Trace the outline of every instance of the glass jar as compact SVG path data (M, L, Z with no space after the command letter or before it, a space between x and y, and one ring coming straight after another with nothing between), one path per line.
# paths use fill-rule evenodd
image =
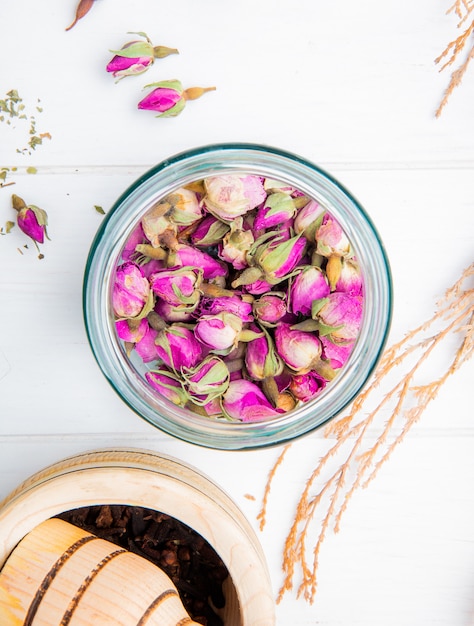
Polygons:
M389 330L392 307L392 292L390 268L382 242L368 215L361 206L339 182L315 165L298 156L272 147L250 144L220 144L201 147L181 153L162 162L143 175L123 193L104 219L91 247L85 271L83 298L85 324L91 348L102 371L120 397L140 416L165 432L183 440L203 446L226 450L255 448L286 442L312 431L340 413L361 391L381 355ZM144 377L147 365L127 357L122 342L117 338L112 302L112 292L116 267L126 242L143 215L162 198L178 188L207 177L228 174L250 174L281 181L299 190L322 205L339 223L349 240L361 269L364 288L363 316L359 333L349 358L333 380L312 400L274 419L254 423L231 422L205 417L171 403L151 388Z

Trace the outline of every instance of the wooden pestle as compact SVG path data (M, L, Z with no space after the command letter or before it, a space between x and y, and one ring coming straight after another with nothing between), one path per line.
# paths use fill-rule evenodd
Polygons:
M51 518L36 527L22 539L8 558L0 572L0 625L6 626L200 626L189 617L183 606L175 586L166 573L149 561L110 542L100 538L59 519Z

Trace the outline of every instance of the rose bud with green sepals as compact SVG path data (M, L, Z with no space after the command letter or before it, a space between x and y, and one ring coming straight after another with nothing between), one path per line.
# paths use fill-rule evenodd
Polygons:
M213 315L204 315L199 318L195 326L194 331L195 337L205 346L209 349L214 351L223 352L232 350L237 344L243 328L243 323L241 317L232 313L223 312Z
M204 180L206 192L204 199L204 203L208 210L219 219L226 221L231 221L235 218L243 215L260 205L266 199L266 194L260 177L251 175L242 176L234 174L211 177Z
M227 267L222 263L205 252L194 247L184 244L179 244L175 250L168 256L168 263L170 267L187 267L200 268L202 271L203 279L208 280L213 279L219 276L226 276L228 272Z
M289 387L290 391L295 398L304 402L310 401L312 399L325 387L327 382L325 378L315 372L312 371L305 374L298 374L293 377Z
M164 46L154 46L146 34L141 32L128 34L136 34L145 38L145 41L132 41L127 43L119 50L109 50L115 55L106 67L106 71L110 73L119 80L124 77L143 73L154 63L155 58L163 58L171 54L178 54L178 50Z
M178 322L190 322L193 318L193 314L197 305L189 306L184 305L176 306L170 304L159 298L155 304L154 311L165 321L169 323Z
M144 88L154 88L149 94L138 103L138 109L154 111L160 113L155 117L173 117L179 115L185 107L187 100L193 100L201 97L204 93L215 90L215 87L203 88L195 87L184 90L180 81L176 80L170 80L166 81L162 81L148 85Z
M153 292L151 291L149 283L139 266L132 262L127 262L117 268L112 295L112 301L114 312L117 318L125 319L130 318L143 318L153 309Z
M363 285L362 275L359 266L355 260L342 258L341 261L341 267L339 277L335 286L335 291L348 293L354 295L362 295Z
M325 213L325 209L320 204L314 200L310 200L305 206L298 210L294 220L294 229L296 234L303 234L308 240L314 244L315 238L315 234L323 219Z
M305 316L311 316L312 304L313 300L318 300L327 296L330 292L329 284L324 272L320 268L312 266L305 266L292 280L289 295L290 304L292 312L296 314L299 313Z
M245 357L245 364L247 372L252 379L259 380L263 380L270 377L272 378L282 373L283 369L283 362L275 350L274 344L268 332L264 332L263 336L257 338L248 342ZM251 325L250 329L257 333L259 332L259 328L255 325Z
M353 342L345 344L337 344L333 342L326 336L320 336L320 340L323 348L323 358L328 361L333 369L337 370L344 366L352 351L354 344Z
M227 391L223 394L221 402L222 409L225 416L230 419L245 422L259 421L263 419L269 419L281 416L282 411L273 407L260 388L254 383L248 380L242 379L230 381Z
M219 246L219 250L218 254L220 259L232 265L234 269L240 270L248 267L247 258L247 254L254 243L254 236L252 230L243 228L241 216L234 220L231 224L230 230L223 238Z
M149 278L150 286L157 297L171 305L177 307L183 305L187 307L191 307L196 306L200 298L200 293L199 289L202 279L202 273L200 269L188 267L166 269L153 273Z
M329 214L325 214L321 224L318 228L315 235L316 241L316 245L318 253L328 258L333 255L342 257L350 255L351 251L350 243L340 224Z
M158 355L169 368L176 372L180 372L181 368L185 367L189 368L195 366L202 358L203 353L202 346L195 337L193 331L178 324L173 324L158 333L155 341L157 348Z
M166 398L174 404L180 406L185 406L188 400L188 396L178 378L171 372L164 370L153 370L145 373L145 377L152 388L159 392L162 396Z
M232 313L238 316L243 323L253 322L252 307L252 303L244 299L244 297L237 295L233 296L224 296L212 298L203 297L200 302L199 310L201 315L213 315L224 312Z
M209 402L221 396L227 390L230 379L230 373L224 361L215 355L210 355L193 368L183 368L182 373L185 388L192 402L199 405L205 405Z
M262 280L257 280L249 284L243 285L243 290L249 294L256 295L266 294L267 292L271 291L273 285L266 281Z
M321 343L317 336L311 333L294 329L288 324L280 323L275 330L275 341L277 352L289 368L298 373L305 373L314 369L321 362L322 347Z
M146 317L141 319L127 319L119 320L115 323L117 334L121 340L131 343L137 343L143 338L149 327Z
M263 183L265 191L269 194L277 192L282 192L288 195L292 195L296 190L295 188L288 184L284 182L269 178L265 178Z
M169 215L170 205L166 202L160 201L142 216L141 223L145 236L153 247L160 248L164 239L168 239L170 235L176 238L177 230L177 225L170 220ZM143 246L137 245L135 249L138 253L143 251Z
M253 310L255 317L262 325L271 327L275 325L286 315L287 311L286 293L282 292L266 293L258 299L254 301Z
M363 311L363 300L362 296L341 292L332 292L328 297L313 303L313 318L319 323L319 335L326 336L335 343L349 343L354 341L357 337L361 323Z
M229 224L223 222L212 215L207 215L199 224L191 235L191 241L194 246L208 247L219 244L230 228Z
M257 211L254 222L254 230L259 230L271 228L276 226L293 218L296 211L295 205L293 200L288 194L281 192L276 192L268 195L263 205Z
M186 188L181 188L166 196L162 202L169 204L169 209L166 214L173 223L186 226L194 223L202 217L202 210L196 193Z
M22 232L32 239L35 243L39 243L43 244L45 236L49 239L47 232L48 217L46 211L34 205L26 205L23 199L13 193L12 198L12 206L17 212L17 222L18 226Z

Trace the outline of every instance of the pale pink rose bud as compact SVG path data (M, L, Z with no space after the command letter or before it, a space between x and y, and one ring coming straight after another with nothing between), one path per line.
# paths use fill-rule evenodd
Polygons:
M124 44L120 50L109 50L115 55L107 65L106 70L119 80L124 77L140 74L146 71L154 62L156 58L163 58L171 54L177 54L179 50L162 46L153 46L152 42L145 33L139 32L129 34L137 34L144 37L145 41L136 40Z
M312 399L326 386L327 381L321 376L315 372L309 372L305 374L298 374L293 377L289 387L289 389L295 398L304 402L310 401Z
M144 233L146 237L153 247L157 248L161 247L163 238L169 236L169 235L176 236L177 230L176 224L172 223L168 216L166 215L167 207L168 206L161 203L156 205L143 216L141 222Z
M325 209L320 204L314 200L310 200L305 206L299 209L294 220L294 229L296 234L304 234L309 241L314 242L315 233L322 221L325 213Z
M253 306L253 311L256 319L264 325L268 325L273 326L286 315L287 309L286 294L282 292L283 293L268 293L255 300Z
M291 273L301 260L304 255L306 247L306 239L296 236L282 242L278 237L268 243L264 243L258 247L255 253L253 262L263 271L263 279L273 284L280 282L285 278L287 274Z
M274 348L273 342L268 333L264 333L264 335L248 342L245 358L245 365L250 378L257 380L264 380L265 378L277 376L283 371L283 363ZM252 325L250 328L256 332L259 332L258 326Z
M333 292L326 298L321 301L322 305L315 315L313 310L313 315L320 325L320 335L328 336L329 339L335 343L346 343L353 342L357 337L361 323L363 311L363 301L362 296L341 292Z
M254 229L257 230L272 228L292 218L296 211L295 205L292 198L288 194L281 192L276 192L268 195L263 206L258 209L254 222Z
M117 318L130 318L145 317L153 306L153 294L150 289L149 283L139 266L131 262L127 262L117 268L116 273L112 296L113 309Z
M168 211L166 214L172 222L178 225L189 225L199 220L202 216L202 210L199 201L195 192L185 188L181 188L165 197L161 202L169 205Z
M176 405L183 406L187 403L188 397L180 382L174 374L165 370L153 370L145 373L145 377L151 387L160 393L164 397Z
M252 310L252 304L235 295L236 296L222 296L214 298L203 298L201 299L199 308L201 315L213 315L224 312L232 313L236 315L245 323L253 321Z
M254 295L259 295L264 294L272 290L273 285L266 281L262 280L257 280L253 282L245 285L243 285L243 290L248 293Z
M320 339L323 349L323 358L328 361L333 369L337 370L344 366L352 351L354 344L353 342L345 344L339 344L335 343L325 336L321 336Z
M179 244L175 250L170 255L169 263L174 266L183 266L202 269L204 280L212 279L218 276L227 276L227 269L225 265L212 257L207 253L192 246L183 244Z
M268 192L266 193L282 192L288 195L292 195L293 193L297 191L294 187L284 182L277 180L269 178L265 178L264 183L264 189Z
M155 341L157 348L158 355L168 367L178 372L184 367L190 368L195 366L202 357L202 347L195 337L192 331L177 324L174 324L159 332Z
M293 279L291 283L290 294L290 299L291 309L293 313L300 313L305 316L311 316L312 302L325 297L329 295L330 289L327 278L324 273L320 268L313 266L306 266Z
M151 275L149 279L151 288L157 297L174 306L178 306L183 305L188 306L192 306L198 303L200 296L199 286L202 279L202 272L196 268L183 267L185 268L177 268L161 270Z
M322 349L321 343L315 335L311 333L293 329L287 324L282 323L275 328L275 340L277 352L287 365L293 370L299 373L304 373L310 371L320 361Z
M220 243L225 235L229 230L230 226L215 217L211 215L207 215L199 224L191 235L192 245L206 247L216 245Z
M316 231L315 237L316 239L316 251L325 257L338 256L346 256L350 254L351 250L350 242L338 222L330 215L326 214L323 219L321 224Z
M341 261L341 270L335 288L336 291L345 292L354 295L362 295L363 284L362 275L359 266L354 259L343 259Z
M176 322L187 322L193 320L193 312L197 305L189 306L185 305L175 306L160 299L156 303L154 309L157 314L164 320L169 323Z
M131 343L136 343L143 338L148 328L148 323L146 318L143 318L139 320L126 319L120 320L115 323L118 336L124 341Z
M254 236L252 230L246 230L242 228L242 218L237 218L232 222L230 231L224 236L219 248L219 257L224 261L231 264L237 270L243 269L248 266L247 259L247 254L254 242Z
M205 405L209 402L219 397L225 392L229 385L230 375L228 368L222 359L215 355L210 355L193 368L183 368L182 373L186 389L192 402L199 405Z
M222 395L222 408L224 413L228 418L244 422L256 422L281 416L282 411L274 408L272 406L261 389L256 384L244 379L230 381L227 391Z
M200 317L195 325L194 332L196 338L203 344L211 350L222 351L230 350L236 346L243 328L242 318L232 313L223 312L213 315L205 315Z
M206 192L204 199L205 206L218 218L227 221L232 221L233 218L243 215L261 204L266 199L266 194L260 177L251 175L241 176L237 174L228 174L208 178L204 181Z

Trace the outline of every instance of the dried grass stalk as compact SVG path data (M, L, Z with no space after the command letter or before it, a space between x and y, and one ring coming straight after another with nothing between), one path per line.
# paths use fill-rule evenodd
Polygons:
M284 580L278 596L279 602L285 592L293 588L296 570L300 570L301 580L296 594L313 603L317 588L317 571L321 545L330 529L339 530L341 519L354 492L360 487L366 487L375 477L382 466L418 420L429 403L436 397L446 380L460 368L472 355L474 346L474 263L472 263L438 303L433 317L412 331L385 351L370 383L352 404L349 414L330 423L325 432L325 436L335 441L313 470L298 501L293 522L285 541L282 564ZM289 449L289 444L283 450L270 472L259 517L261 528L265 525L267 505L272 482ZM432 356L436 349L443 349L443 358L438 360L446 365L433 375ZM366 435L369 428L378 432L376 440ZM337 468L332 470L329 462L334 460ZM312 551L308 550L308 543L314 544ZM424 371L424 367L430 369L429 376ZM318 478L323 486L316 486ZM311 534L316 527L316 537Z
M464 28L463 32L449 44L435 60L436 64L444 63L440 66L440 71L455 63L461 53L467 46L468 50L464 59L457 68L452 72L450 81L446 89L443 97L436 111L436 117L440 116L442 111L446 105L454 89L460 85L469 65L470 61L474 58L474 0L456 0L446 14L453 13L457 16L458 20L457 28ZM472 18L469 22L469 20L472 13Z

